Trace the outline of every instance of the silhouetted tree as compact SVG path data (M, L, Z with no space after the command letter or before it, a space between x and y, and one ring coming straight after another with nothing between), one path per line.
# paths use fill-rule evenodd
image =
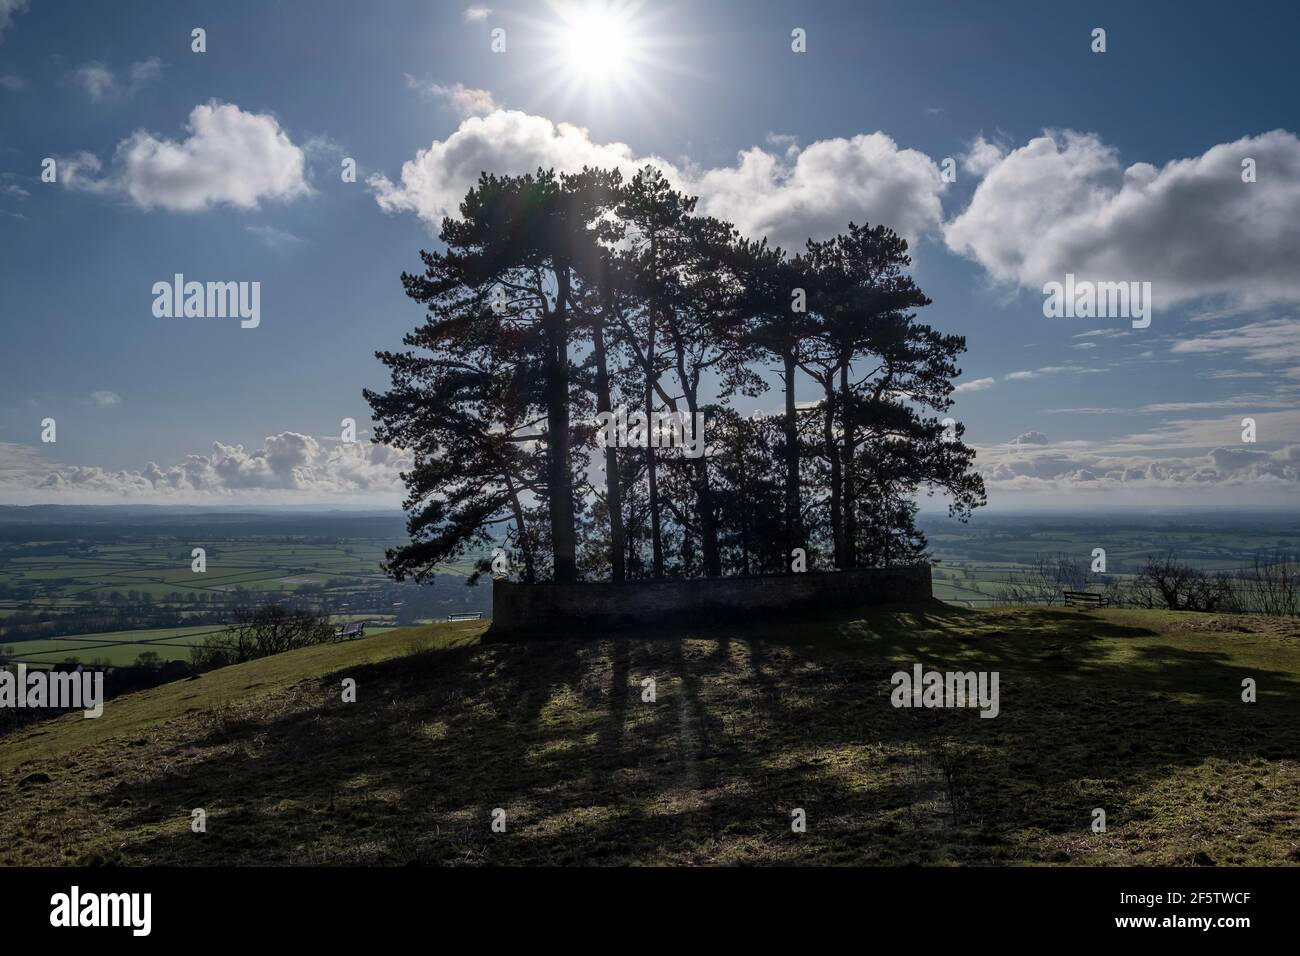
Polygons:
M856 226L791 258L763 241L744 240L728 222L694 214L695 199L675 190L661 172L648 166L625 183L617 172L588 169L572 175L483 176L441 228L445 252L422 252L423 275L402 274L406 293L427 308L426 322L405 338L406 351L377 353L393 377L390 391L365 393L378 422L375 439L410 452L415 464L406 475L409 545L390 551L386 567L395 577L425 578L444 562L503 541L527 580L681 576L786 572L795 547L842 568L923 560L927 543L915 525L917 495L943 492L960 520L984 502L984 489L960 426L944 424L965 341L918 322L916 310L930 303L910 276L907 243L885 226ZM632 450L604 447L592 472L596 418L630 405L646 418ZM767 388L757 366L773 361L784 394L781 414L743 419L729 405L736 395L755 397ZM699 415L711 426L701 456L661 446L666 416L696 432ZM821 401L800 404L795 393L801 371L821 389Z

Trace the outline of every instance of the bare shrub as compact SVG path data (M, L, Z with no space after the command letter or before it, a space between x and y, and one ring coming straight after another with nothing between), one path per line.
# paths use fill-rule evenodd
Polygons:
M1039 555L1028 569L1011 571L1002 581L1002 588L995 600L1000 604L1008 605L1029 604L1042 604L1053 606L1063 601L1063 592L1067 590L1081 590L1088 586L1092 575L1084 562L1064 554L1053 556Z
M287 610L279 605L255 609L244 609L237 612L235 623L191 648L191 660L196 669L210 669L264 657L303 647L332 642L338 640L335 628L322 613L302 608Z
M1279 549L1271 552L1257 551L1252 567L1242 569L1238 572L1236 584L1246 608L1251 612L1279 616L1300 616L1300 554Z
M1171 551L1162 556L1148 556L1145 565L1129 587L1133 603L1138 607L1196 611L1240 611L1240 601L1234 589L1232 576L1226 572L1211 574L1175 558Z

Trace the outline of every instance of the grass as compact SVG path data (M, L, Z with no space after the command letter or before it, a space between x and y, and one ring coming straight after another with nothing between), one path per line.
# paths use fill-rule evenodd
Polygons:
M509 643L485 637L481 622L408 629L252 662L109 702L101 719L62 718L0 741L0 864L626 864L1294 864L1300 860L1300 628L1295 622L1142 611L968 610L938 604L651 637ZM1002 714L990 721L971 710L899 710L889 706L890 674L917 661L932 669L999 670ZM1242 678L1258 681L1258 703L1240 701ZM207 833L190 832L190 810L207 810ZM344 677L357 680L357 704L339 699ZM807 833L791 833L792 809L807 813ZM490 831L494 808L506 810L507 833ZM1107 812L1106 833L1089 830L1096 806ZM655 702L642 701L644 678L655 679Z
M110 666L132 665L141 653L151 651L164 661L176 660L187 662L191 660L191 645L202 643L207 637L225 631L223 625L210 625L82 634L39 640L0 642L0 646L9 658L34 666L43 667L73 658L86 665L94 661L107 661ZM374 617L365 615L333 616L334 623L357 619L369 621ZM374 624L367 626L368 634L381 634L393 628Z

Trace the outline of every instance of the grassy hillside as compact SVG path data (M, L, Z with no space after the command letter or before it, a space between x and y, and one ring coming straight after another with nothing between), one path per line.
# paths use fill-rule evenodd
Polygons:
M404 630L232 667L109 703L101 720L66 718L0 741L0 864L423 863L852 863L1295 864L1300 858L1300 630L1296 622L1138 611L968 610L939 605L650 638L520 643L484 641L480 622ZM989 721L973 710L905 710L889 705L890 674L917 661L929 668L1000 671L1001 715ZM358 703L342 703L339 684L347 676L357 681ZM1243 677L1258 681L1259 703L1240 702ZM207 833L190 832L190 810L207 810ZM806 810L807 833L791 833L790 810ZM1094 807L1107 810L1107 832L1089 831ZM492 809L506 809L507 833L490 831ZM657 701L642 702L642 680L655 679Z

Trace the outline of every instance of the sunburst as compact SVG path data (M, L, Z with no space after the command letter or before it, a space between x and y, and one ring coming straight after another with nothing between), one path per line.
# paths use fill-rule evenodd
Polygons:
M527 73L536 80L539 92L549 98L554 97L562 111L580 101L591 108L629 110L649 118L652 114L674 109L655 85L667 73L678 69L666 53L676 42L662 31L664 18L671 17L672 8L661 6L653 16L640 0L547 0L548 14L544 19L529 18L525 20L529 51L538 54Z

